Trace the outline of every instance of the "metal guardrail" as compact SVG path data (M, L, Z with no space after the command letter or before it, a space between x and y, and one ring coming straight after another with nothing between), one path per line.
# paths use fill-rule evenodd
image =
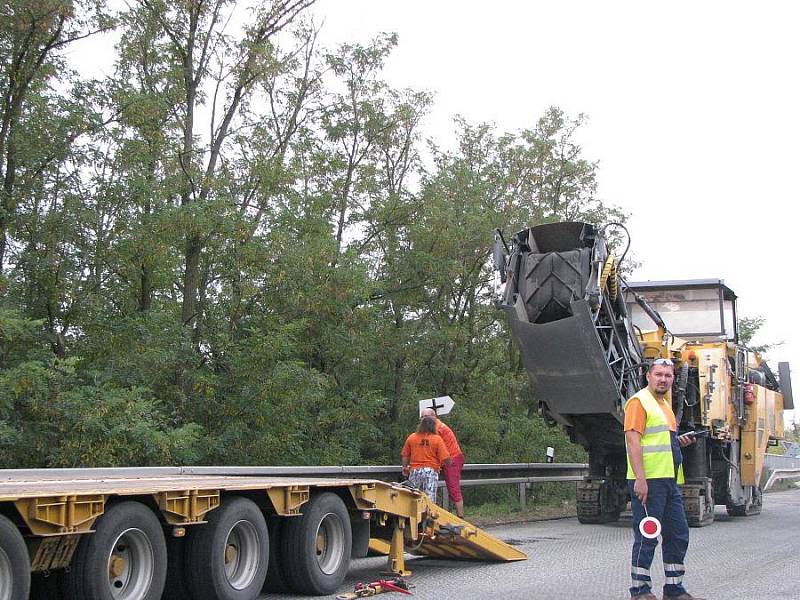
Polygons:
M398 480L401 475L401 465L345 466L195 466L93 468L33 469L0 469L0 481L13 479L19 480L88 479L118 477L135 478L181 476L186 475L247 476L283 477L367 478L391 481ZM464 466L462 477L466 480L485 480L485 485L500 483L518 483L514 479L557 481L565 477L583 478L588 466L581 463L509 463L505 464L468 464Z
M769 475L763 489L767 491L778 481L788 479L796 479L800 478L800 457L780 455L768 454L765 457L765 468Z
M524 477L515 477L484 479L466 479L461 481L462 487L493 485L503 485L516 484L518 488L520 508L524 509L527 502L527 495L528 491L535 483L552 482L574 482L581 481L587 472L587 468L576 470L573 474L563 475L555 475ZM443 496L442 505L445 509L448 509L449 499L449 495L444 481L440 479L437 486L442 489Z
M582 480L588 472L588 465L581 463L511 463L507 464L466 464L462 472L462 487L517 484L521 510L525 508L527 501L527 493L533 484L545 482L574 482ZM440 480L439 485L443 494L442 506L448 509L449 497L444 481Z
M765 454L765 466L768 470L800 468L800 457L788 456L783 455Z
M788 469L776 469L772 470L764 486L764 491L768 491L776 481L787 479L796 479L800 478L800 468L790 468Z

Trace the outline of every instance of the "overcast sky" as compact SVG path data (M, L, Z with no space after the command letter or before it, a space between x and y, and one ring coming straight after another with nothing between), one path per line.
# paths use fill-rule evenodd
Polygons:
M755 343L785 341L768 355L773 368L784 359L792 363L794 387L800 397L800 330L798 284L797 172L800 134L800 83L798 79L800 4L792 2L690 2L494 0L319 0L314 11L323 24L322 42L329 46L344 41L366 42L379 31L398 32L399 46L389 60L386 76L392 85L434 91L436 104L426 124L428 134L443 143L452 138L452 117L458 113L473 122L488 121L507 132L529 127L552 105L589 118L580 139L587 158L599 161L599 197L631 213L632 252L642 264L633 279L721 278L738 294L740 315L764 315L768 321Z

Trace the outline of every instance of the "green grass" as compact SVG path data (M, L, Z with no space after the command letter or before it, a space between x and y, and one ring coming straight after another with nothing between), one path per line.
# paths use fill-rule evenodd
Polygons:
M493 523L543 519L575 515L575 482L547 482L534 485L527 490L525 508L520 506L518 484L464 488L465 511L467 520L485 524Z

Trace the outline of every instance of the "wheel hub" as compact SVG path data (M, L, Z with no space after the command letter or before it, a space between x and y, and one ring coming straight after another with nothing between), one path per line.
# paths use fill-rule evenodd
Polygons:
M316 538L316 556L319 567L323 573L330 574L335 573L341 563L344 545L344 526L337 515L333 513L327 513L321 520L318 526Z
M225 563L228 564L232 563L236 561L238 557L238 550L236 546L232 544L228 544L225 551Z
M223 556L225 575L231 587L236 590L244 590L250 585L257 573L261 554L259 536L253 524L245 519L235 523L231 528L228 533Z
M145 596L150 587L155 567L154 562L153 548L146 534L142 530L135 528L130 528L121 532L110 549L107 562L108 582L111 597L115 600L139 600Z
M126 564L126 560L119 556L114 555L109 562L109 573L110 577L114 578L118 578L125 572Z

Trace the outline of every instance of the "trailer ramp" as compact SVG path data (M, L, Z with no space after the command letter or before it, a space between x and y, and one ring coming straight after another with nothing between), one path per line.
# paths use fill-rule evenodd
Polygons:
M412 573L405 569L404 553L435 558L501 562L527 560L527 555L516 548L435 504L422 492L402 488L404 493L413 495L418 504L421 515L417 531L404 531L399 527L394 528L390 539L376 538L370 539L370 550L389 555L389 570L397 575L406 576Z

